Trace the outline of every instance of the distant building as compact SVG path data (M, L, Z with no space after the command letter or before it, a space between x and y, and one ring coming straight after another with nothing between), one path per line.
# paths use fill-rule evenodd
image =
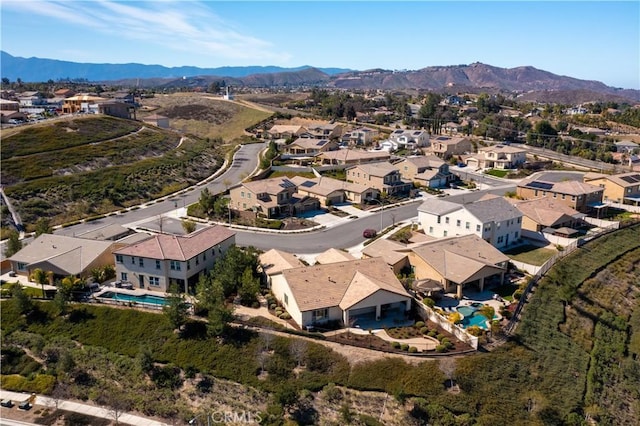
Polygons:
M170 125L169 118L158 114L154 114L141 118L143 122L157 127L165 129L169 129Z

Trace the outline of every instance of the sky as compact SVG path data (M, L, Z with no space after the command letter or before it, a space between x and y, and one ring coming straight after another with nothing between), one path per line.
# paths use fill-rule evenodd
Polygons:
M640 1L475 1L471 2L457 1L197 1L184 0L122 1L106 0L76 1L0 0L0 48L13 56L35 57L92 63L132 63L206 67L268 65L287 67L309 66L346 68L360 70L375 68L415 70L430 66L467 64L478 62L505 68L531 66L560 75L599 81L614 87L640 89Z

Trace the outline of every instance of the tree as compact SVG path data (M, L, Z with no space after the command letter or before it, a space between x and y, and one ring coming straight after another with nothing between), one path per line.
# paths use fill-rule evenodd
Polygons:
M83 292L85 285L85 280L71 275L62 279L58 287L58 291L64 293L69 300L73 297L74 293Z
M291 340L290 343L289 350L293 358L296 362L298 367L302 366L307 353L307 342L302 339L297 338Z
M31 312L33 308L33 303L31 299L24 290L22 286L18 282L11 287L11 293L17 309L20 314L25 315Z
M42 217L41 217L36 221L35 228L35 236L37 237L40 235L45 234L49 234L53 233L53 230L50 224L50 223L49 219Z
M10 257L22 249L22 243L19 238L19 233L15 230L12 229L9 233L7 244L7 246L4 253L6 257Z
M182 227L186 234L190 234L196 230L196 224L193 220L187 219L183 219L181 223Z
M238 290L238 294L240 298L240 303L246 306L251 306L255 302L257 302L257 294L260 289L260 283L259 278L255 277L251 269L246 267L242 275L240 288Z
M233 312L231 308L227 307L223 300L222 301L209 308L207 331L210 336L217 337L221 336L226 331L228 324L233 318Z
M55 306L59 316L62 316L66 314L69 298L69 294L62 291L57 291L54 297L53 302Z
M167 304L163 307L163 311L169 320L174 330L180 330L185 323L188 317L188 306L184 299L184 295L179 292L177 285L172 284L170 288L169 295L166 300Z
M495 315L495 310L492 306L488 305L485 305L479 309L478 310L479 313L486 318L489 322L492 321Z
M41 269L39 268L35 268L30 276L30 280L36 283L41 285L42 289L42 296L44 299L45 295L44 284L48 283L49 279L49 274L45 272Z

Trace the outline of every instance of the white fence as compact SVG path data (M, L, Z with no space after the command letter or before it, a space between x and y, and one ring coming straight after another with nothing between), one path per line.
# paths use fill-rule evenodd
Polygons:
M625 210L630 212L639 213L640 213L640 206L633 206L631 205L618 203L614 202L606 201L606 203L610 206L614 208Z
M433 310L420 301L414 298L414 303L418 308L418 314L423 318L428 319L455 336L459 340L468 344L472 347L477 350L478 346L478 337L470 335L466 330L450 322L445 318L438 314Z

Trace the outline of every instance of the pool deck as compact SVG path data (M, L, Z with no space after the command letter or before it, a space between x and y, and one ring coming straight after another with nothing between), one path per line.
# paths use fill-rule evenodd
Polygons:
M99 291L93 294L93 296L99 297L106 293L111 292L129 295L132 296L144 296L146 295L151 296L166 297L169 295L166 293L149 291L144 289L129 289L113 287L102 286Z

